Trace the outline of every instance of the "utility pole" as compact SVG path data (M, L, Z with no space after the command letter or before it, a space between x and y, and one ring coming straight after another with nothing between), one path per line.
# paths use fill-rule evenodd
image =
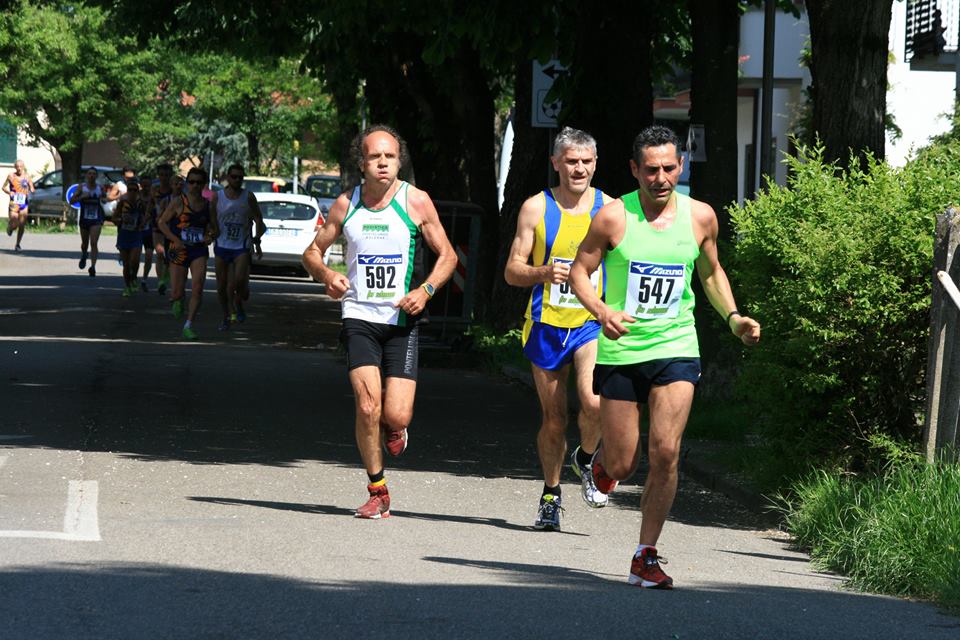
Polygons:
M768 182L775 182L775 174L774 155L771 148L772 142L772 110L775 40L776 18L776 0L765 0L763 59L763 68L761 104L760 169L760 176L759 187L763 188L765 184L764 179L765 175Z

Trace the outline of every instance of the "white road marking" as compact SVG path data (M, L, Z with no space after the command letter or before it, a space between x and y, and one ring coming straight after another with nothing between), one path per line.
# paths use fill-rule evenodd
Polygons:
M0 538L26 538L74 541L100 541L98 513L98 481L69 481L67 502L64 517L63 531L0 530Z
M0 456L0 469L2 469L8 459L8 456Z

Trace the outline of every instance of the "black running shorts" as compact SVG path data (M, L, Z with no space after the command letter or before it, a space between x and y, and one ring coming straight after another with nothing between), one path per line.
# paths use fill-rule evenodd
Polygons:
M685 381L697 385L701 375L700 358L668 358L627 365L613 365L597 364L594 369L593 392L604 398L634 402L641 404L647 403L651 387L655 385L659 386L679 381Z
M350 318L344 318L339 340L346 347L349 370L362 366L380 366L383 378L393 377L417 380L419 331L416 325L403 327Z

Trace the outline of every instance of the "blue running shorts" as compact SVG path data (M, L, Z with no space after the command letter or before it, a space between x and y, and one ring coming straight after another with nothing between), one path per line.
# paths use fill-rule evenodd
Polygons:
M558 370L572 362L574 353L584 345L599 338L600 326L596 320L589 320L581 326L572 328L563 328L527 319L523 329L523 353L531 363L542 369L553 371Z

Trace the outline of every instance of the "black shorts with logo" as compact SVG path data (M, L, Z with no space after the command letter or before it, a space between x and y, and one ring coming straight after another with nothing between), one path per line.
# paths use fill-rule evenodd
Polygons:
M349 371L361 366L377 366L381 368L382 376L403 378L417 380L419 329L417 325L407 326L397 326L345 317L339 339L347 351Z
M659 386L679 381L685 381L696 385L699 381L701 374L700 358L667 358L626 365L615 365L597 364L594 369L593 390L597 395L608 399L635 402L642 404L647 403L651 387L655 385Z

